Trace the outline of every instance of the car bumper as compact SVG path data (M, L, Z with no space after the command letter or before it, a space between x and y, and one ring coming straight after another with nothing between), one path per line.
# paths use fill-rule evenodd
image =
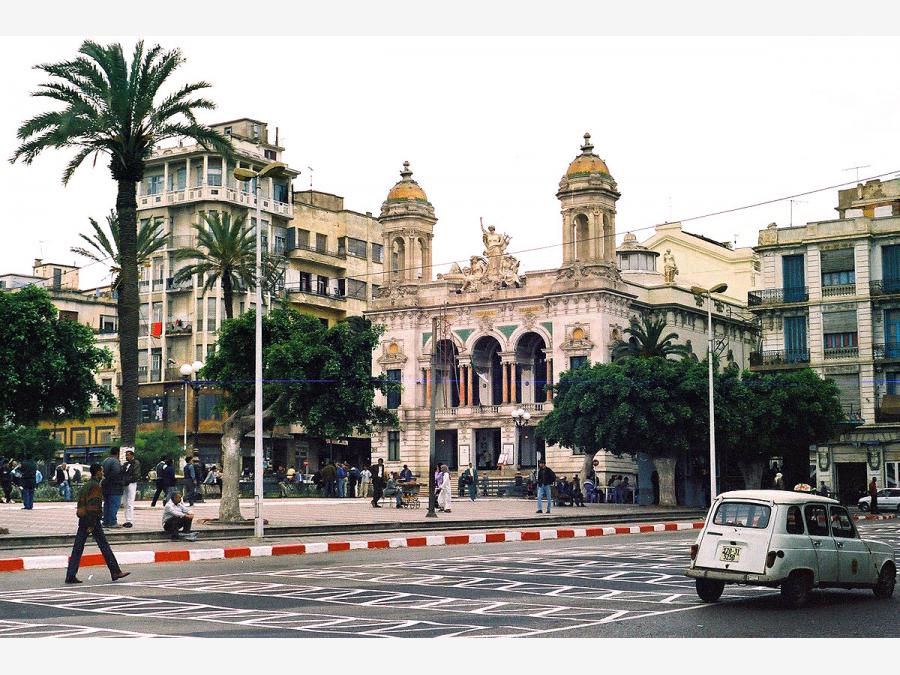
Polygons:
M780 583L781 579L775 579L765 574L739 572L701 568L689 568L684 571L685 576L700 579L706 579L722 581L726 583L739 584L774 585Z

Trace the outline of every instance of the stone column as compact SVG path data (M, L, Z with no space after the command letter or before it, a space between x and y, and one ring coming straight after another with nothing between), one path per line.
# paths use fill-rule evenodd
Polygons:
M505 403L509 401L508 393L509 395L508 372L507 363L501 362L502 374L502 394L501 403Z
M201 179L201 186L206 186L208 178L208 155L204 153L203 158L203 167Z
M553 381L553 367L552 365L553 361L552 357L548 357L545 362L546 370L546 384L545 389L546 401L552 401L552 394L549 388L547 387L552 385Z
M466 366L461 364L460 364L459 368L460 374L460 399L459 406L467 406L467 387Z
M516 370L517 366L515 360L509 364L510 374L510 402L516 403L517 397Z
M470 406L474 405L473 377L473 371L474 365L470 363L467 367L467 405Z
M185 188L186 192L191 186L191 161L190 157L187 157L185 167L186 176L185 183ZM187 198L187 192L184 197Z
M169 192L169 181L168 183L169 175L169 162L165 161L163 165L164 172L163 179L163 192Z
M426 407L430 407L431 403L432 391L432 374L430 368L425 368L426 400Z

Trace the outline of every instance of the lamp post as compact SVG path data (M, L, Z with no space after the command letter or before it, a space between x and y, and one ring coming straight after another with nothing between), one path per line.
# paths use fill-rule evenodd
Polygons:
M281 162L273 162L268 164L259 171L238 167L234 168L233 175L239 181L255 181L256 223L255 231L256 259L255 273L256 293L255 336L255 399L254 422L254 500L255 504L254 525L254 537L262 537L264 533L262 513L263 489L263 454L262 433L263 403L262 366L262 298L261 203L260 194L262 177L283 175L287 165Z
M187 452L188 414L188 399L187 390L189 384L192 388L196 397L201 385L195 377L204 364L198 360L192 363L186 363L181 366L179 370L183 382L184 392L184 432L183 443L185 456Z
M531 413L520 407L513 410L511 415L516 428L516 456L513 463L517 466L521 465L521 440L522 430L526 427L531 416Z
M727 283L720 283L708 289L697 286L692 286L691 290L695 295L706 296L708 312L708 369L709 403L709 444L710 466L710 506L717 494L715 434L714 401L713 358L714 346L713 342L712 309L711 293L723 293L727 288Z

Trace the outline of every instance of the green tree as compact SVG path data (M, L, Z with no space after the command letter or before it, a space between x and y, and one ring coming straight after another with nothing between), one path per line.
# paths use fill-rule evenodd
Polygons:
M163 458L168 457L175 460L184 454L183 449L182 437L167 429L161 429L148 432L138 432L135 443L135 455L140 463L142 476L145 477Z
M646 453L653 459L660 476L660 505L676 504L674 482L676 462L686 451L697 446L700 439L709 435L704 428L706 417L703 413L707 390L706 369L694 360L673 361L660 357L627 358L611 363L594 365L564 372L555 388L554 409L538 424L537 431L548 443L581 448L591 455L602 448L616 455Z
M89 247L71 247L70 251L99 263L110 262L110 270L113 274L112 289L119 289L121 269L119 256L120 229L116 212L112 210L106 218L109 236L93 218L88 218L94 231L93 235L79 234ZM164 220L161 216L151 220L147 220L141 223L137 236L137 265L141 266L166 244L166 238L162 231Z
M686 345L674 344L679 336L674 332L663 335L667 323L664 318L654 319L647 313L641 315L640 321L635 317L631 318L629 327L623 331L631 337L626 341L622 341L615 345L612 355L614 360L631 356L647 358L658 357L666 358L671 355L685 357L692 354L691 348Z
M177 250L175 254L176 260L199 260L179 270L174 277L175 284L190 279L195 275L204 275L204 292L211 290L221 281L223 300L227 319L233 318L233 296L236 288L255 288L256 243L254 229L246 224L246 215L233 218L230 213L208 212L202 214L207 226L195 225L197 246ZM283 273L283 260L263 253L263 291L272 291Z
M84 41L76 58L58 63L35 66L53 79L39 87L34 96L52 99L63 104L63 109L40 113L24 122L17 131L20 144L9 160L29 164L46 149L75 149L75 154L64 170L62 180L66 185L76 169L90 156L109 155L109 170L117 185L116 211L120 228L119 253L120 278L119 325L119 344L122 373L120 433L123 447L133 447L138 419L138 353L139 307L137 249L136 185L143 179L146 161L157 143L174 138L191 139L233 161L233 152L229 140L219 133L197 122L195 111L214 109L213 102L196 94L211 85L205 82L188 84L163 97L161 91L184 60L179 49L165 51L158 45L146 50L142 41L137 43L129 63L120 44L101 45L92 41Z
M0 453L7 459L13 458L19 460L27 456L37 461L50 462L63 450L64 446L50 435L50 430L11 424L0 426Z
M96 347L92 328L60 317L47 292L32 285L14 292L0 293L0 410L0 423L34 426L41 420L57 420L69 418L85 419L95 401L100 405L113 405L116 398L94 378L95 370L111 365L111 356L107 350Z
M364 318L352 317L328 329L316 318L288 309L275 309L263 318L264 426L270 428L277 423L300 423L310 436L327 439L370 431L373 425L393 425L398 422L394 413L374 404L375 390L386 393L396 385L371 374L371 359L381 331ZM223 484L219 518L224 522L241 521L238 497L241 439L254 430L254 358L255 312L248 312L223 324L215 352L208 357L201 376L217 383L224 390L224 407L231 413L224 422L222 436Z

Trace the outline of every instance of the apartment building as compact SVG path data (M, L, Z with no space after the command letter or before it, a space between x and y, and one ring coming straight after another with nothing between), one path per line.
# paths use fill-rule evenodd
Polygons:
M837 219L784 228L773 223L759 233L757 252L761 260L761 288L748 293L748 307L761 321L761 348L751 355L751 370L770 371L809 367L837 384L848 423L840 436L810 450L810 481L824 481L845 500L852 501L874 476L881 486L900 487L900 178L888 181L873 180L838 193Z

